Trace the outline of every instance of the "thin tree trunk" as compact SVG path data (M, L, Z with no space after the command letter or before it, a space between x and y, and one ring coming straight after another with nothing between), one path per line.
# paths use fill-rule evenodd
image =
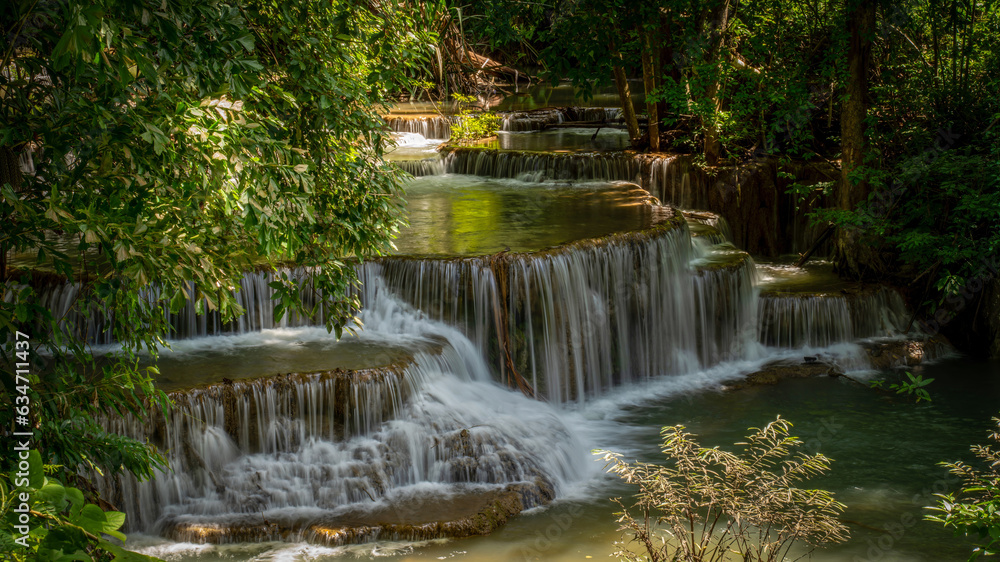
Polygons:
M503 357L508 386L519 389L522 393L531 398L535 398L536 394L534 389L518 371L510 350L509 295L508 279L509 281L510 256L506 250L493 255L490 259L490 266L496 280L499 295L495 295L494 306L494 319L501 353Z
M937 2L932 0L930 7L931 28L933 48L933 70L935 79L939 76L940 48L940 36L938 22L938 17Z
M721 59L729 14L729 0L719 0L713 8L710 16L712 43L708 56L709 61L712 65L714 75L706 93L707 97L711 100L712 114L704 124L705 131L704 148L706 163L711 166L717 165L721 157L722 148L719 139L719 134L716 117L721 108L720 85Z
M867 181L861 179L855 182L850 176L863 165L866 146L865 137L865 125L868 103L868 79L871 63L872 40L875 30L876 0L848 0L850 42L848 56L849 77L841 115L842 173L837 200L839 208L846 211L854 210L860 202L867 199L869 187ZM862 256L865 251L858 242L858 231L842 227L838 232L836 248L837 264L842 273L859 277L866 261Z
M655 60L653 48L654 44L654 30L650 28L643 31L642 51L641 56L645 94L647 98L646 106L647 110L649 143L650 149L655 152L660 151L659 134L659 123L660 119L657 104L649 102L648 97L653 94L657 86L657 65Z
M14 192L18 192L21 190L22 178L22 173L18 153L12 148L8 146L0 146L0 186L9 185ZM0 245L0 280L5 280L7 276L7 272L8 262L7 257L11 247L8 243L2 242ZM4 215L2 223L7 224L11 217L5 216Z
M624 117L631 141L635 141L639 139L641 135L636 114L631 98L631 94L629 84L622 65L622 58L619 52L612 56L615 60L613 67L614 79L622 105Z

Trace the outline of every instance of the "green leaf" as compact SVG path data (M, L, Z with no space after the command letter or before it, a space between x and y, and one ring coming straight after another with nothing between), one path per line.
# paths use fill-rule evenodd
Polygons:
M241 44L246 51L250 52L254 50L254 38L252 34L246 34L237 38L236 41Z
M55 507L57 511L61 511L65 507L66 497L66 489L61 485L55 482L51 481L39 489L35 494L35 498L45 502Z
M105 528L104 526L105 532L116 530L120 528L124 525L126 518L126 514L121 512L109 511L105 513L106 519Z
M97 506L93 504L86 504L79 515L73 522L92 534L99 535L103 532L107 521L105 512Z
M29 485L31 488L38 489L42 487L45 479L43 465L40 453L36 450L30 450L28 459L30 476L29 477L30 484Z

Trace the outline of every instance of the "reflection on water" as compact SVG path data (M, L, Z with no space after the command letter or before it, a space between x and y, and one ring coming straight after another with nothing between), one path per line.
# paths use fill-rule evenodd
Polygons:
M409 225L401 231L396 242L397 254L418 255L477 255L493 253L509 248L516 252L531 251L583 239L604 236L612 233L647 228L662 219L662 211L652 205L649 195L636 185L622 182L602 183L536 183L513 180L496 180L463 175L417 177L407 185L406 194Z

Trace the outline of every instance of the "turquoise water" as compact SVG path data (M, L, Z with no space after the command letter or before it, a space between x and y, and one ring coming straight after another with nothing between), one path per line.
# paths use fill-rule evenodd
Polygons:
M793 434L802 439L808 452L821 452L834 459L830 474L810 483L833 491L848 507L843 516L853 535L848 543L817 550L814 560L868 560L922 562L965 559L971 548L967 540L957 539L935 523L923 521L924 507L935 503L934 493L956 490L956 483L937 462L970 458L969 444L984 441L1000 401L1000 363L980 362L958 358L918 369L922 375L936 378L930 387L933 402L917 404L905 398L883 394L843 379L815 378L782 381L777 385L722 392L714 382L751 366L729 365L686 377L664 377L642 387L623 388L584 406L564 410L595 448L608 448L645 461L658 461L659 427L682 423L707 446L728 446L744 437L747 427L764 425L779 415L794 423ZM490 536L415 544L383 543L337 548L275 543L222 546L163 543L154 539L138 539L144 551L170 560L199 561L244 560L347 560L377 556L400 560L582 560L608 557L618 536L610 496L627 496L630 488L596 470L593 477L550 506L524 513Z
M843 518L853 534L849 542L816 551L814 561L864 560L894 562L925 562L967 559L971 544L923 518L938 493L956 491L957 483L937 463L948 460L971 459L970 444L984 442L1000 407L1000 363L955 358L914 370L936 381L928 387L933 402L917 404L904 397L885 394L842 378L799 379L734 391L724 390L724 382L744 376L768 360L816 353L772 350L754 361L726 364L684 376L661 377L640 385L620 387L588 402L558 407L558 417L576 432L586 449L612 449L631 459L659 462L660 427L682 423L707 446L731 447L746 435L748 427L765 425L779 415L791 421L807 452L820 452L834 459L831 473L808 484L833 491L848 506ZM489 254L503 250L526 251L648 226L657 220L645 196L629 184L586 182L536 183L443 174L413 179L406 190L409 227L398 236L398 254L445 256ZM526 512L489 536L417 543L384 542L333 548L297 543L269 543L216 546L169 542L153 537L133 537L132 548L171 561L195 562L238 561L340 561L381 557L402 561L458 559L470 561L607 559L619 537L611 496L628 496L631 488L604 473L595 455L586 476L571 485L554 504ZM326 360L367 364L393 362L412 353L410 345L370 345L363 340L334 347L319 336L267 334L232 339L228 350L191 351L175 360L174 371L198 371L197 380L172 381L181 386L225 377L250 376L288 370L285 364L318 369ZM500 134L496 146L526 150L586 150L622 148L622 132L565 129L536 133ZM785 290L821 287L832 292L845 287L826 263L815 260L802 270L780 262L760 264L761 289ZM571 87L535 87L500 104L496 110L512 111L582 104ZM435 158L436 143L411 137L390 157L398 160ZM586 104L593 106L618 106L614 89L604 89ZM397 112L427 113L435 108L413 103ZM251 349L258 338L277 339L258 350ZM851 373L860 380L887 374ZM848 344L839 351L858 350Z
M601 446L631 452L632 457L647 461L658 461L659 427L681 423L700 437L703 445L729 447L745 435L747 427L764 425L779 415L794 422L793 434L801 438L809 452L820 452L834 459L830 475L811 481L813 485L835 491L839 500L848 506L844 515L853 536L847 543L815 551L815 560L941 561L965 559L971 551L967 540L955 537L936 523L923 521L924 506L936 503L933 494L956 490L956 479L936 464L943 460L970 460L969 444L984 441L1000 401L1000 364L954 359L921 369L923 376L936 378L930 387L934 401L921 404L876 392L841 379L818 378L783 381L777 385L727 392L705 391L633 403L627 398L616 421L619 426L612 441ZM610 544L617 539L613 509L606 497L628 495L630 489L615 481L601 478L584 491L585 499L565 501L548 510L524 516L488 537L428 546L402 559L425 559L457 556L485 560L510 559L508 555L538 560L582 560L589 556L602 559L614 551Z

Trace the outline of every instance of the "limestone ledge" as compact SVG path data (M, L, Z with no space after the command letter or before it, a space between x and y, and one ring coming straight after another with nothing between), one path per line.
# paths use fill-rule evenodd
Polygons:
M244 520L219 523L172 522L166 524L164 535L173 540L203 544L219 544L273 541L305 541L326 546L338 546L384 540L419 541L446 538L458 538L489 534L526 509L550 503L556 497L552 485L540 477L533 482L522 482L491 490L471 489L440 497L424 495L379 505L372 508L356 508L328 518L321 517L317 520L273 522L260 513Z

